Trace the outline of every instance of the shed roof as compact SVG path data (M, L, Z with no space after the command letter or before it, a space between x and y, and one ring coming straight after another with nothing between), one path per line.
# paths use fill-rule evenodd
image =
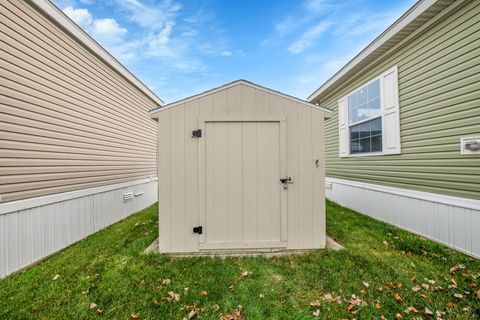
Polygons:
M305 100L270 89L243 79L239 79L226 84L198 94L176 101L154 109L149 111L150 116L153 118L157 118L158 113L163 111L183 104L190 101L230 88L234 86L241 85L245 85L272 94L300 103L304 105L325 112L327 119L332 112L332 110L322 107L316 105Z
M447 12L453 7L455 7L466 1L463 0L419 0L405 13L345 65L306 99L311 102L322 96L327 95L340 85L347 82L349 78L353 76L358 72L386 54L406 40L422 27L427 27L427 22L434 22L432 18L436 16L443 11Z
M163 100L161 99L135 76L104 48L100 45L53 3L49 0L31 0L31 3L50 19L69 33L75 38L84 46L104 61L104 62L152 100L160 106L165 104Z

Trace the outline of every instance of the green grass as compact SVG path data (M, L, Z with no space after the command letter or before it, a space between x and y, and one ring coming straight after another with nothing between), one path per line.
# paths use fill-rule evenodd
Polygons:
M219 319L221 314L226 315L242 305L242 319L316 319L312 313L318 309L320 319L380 319L382 315L388 319L395 319L395 314L400 313L404 319L427 318L424 314L425 307L434 312L438 310L446 312L442 319L480 319L480 298L473 293L479 289L480 262L446 248L327 201L327 219L328 233L347 248L341 251L315 250L306 255L271 258L174 258L167 255L143 254L143 250L157 237L157 205L153 206L87 238L31 268L0 281L0 319L130 319L133 313L141 319L181 319L187 316L189 310L183 310L182 306L196 306L200 311L198 316L204 319ZM352 294L359 296L366 302L351 309L355 314L346 311ZM414 293L410 288L422 284L444 288L439 291L423 289ZM327 293L344 298L338 305L321 299ZM170 290L181 295L179 301L162 300ZM465 264L465 268L452 273L448 269L457 264ZM414 306L420 313L404 313L408 306ZM452 278L457 282L457 288L449 288ZM309 305L320 298L320 306ZM455 293L463 294L463 299L454 298ZM171 279L171 284L162 284L163 279ZM252 272L247 277L241 277L244 271ZM395 293L401 297L401 302L395 301ZM97 308L89 309L91 303L98 304ZM104 311L101 315L97 313L98 307ZM208 295L201 295L201 291L207 291ZM56 282L51 278L60 275ZM370 284L367 289L362 282Z

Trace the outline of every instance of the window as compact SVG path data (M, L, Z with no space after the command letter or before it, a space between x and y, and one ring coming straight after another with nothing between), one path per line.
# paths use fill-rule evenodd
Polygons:
M378 152L382 152L382 127L380 101L380 80L378 79L368 85L356 91L348 96L348 112L350 140L350 154Z
M338 104L339 126L339 153L340 157L396 154L400 154L400 134L399 111L397 76L397 67L395 66L351 92L347 95L339 100Z

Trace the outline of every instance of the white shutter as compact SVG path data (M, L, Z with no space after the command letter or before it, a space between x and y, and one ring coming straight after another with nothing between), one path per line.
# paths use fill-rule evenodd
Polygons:
M347 157L349 154L349 141L348 112L347 101L346 96L338 101L338 106L339 128L339 157Z
M399 101L398 92L398 71L396 66L384 72L381 76L382 100L382 111L383 145L383 154L401 154L400 137Z

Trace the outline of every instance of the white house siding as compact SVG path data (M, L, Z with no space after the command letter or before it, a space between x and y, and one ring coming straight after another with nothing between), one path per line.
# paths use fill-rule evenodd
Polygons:
M157 179L145 179L134 182L125 183L117 185L71 192L53 196L61 201L53 202L49 196L21 201L11 204L11 209L16 211L4 212L10 208L2 207L0 213L0 278L36 262L126 217L151 205L157 201ZM135 195L131 201L123 202L123 193L132 191ZM35 206L35 202L42 205Z
M438 242L474 257L480 258L480 200L453 197L429 193L346 180L326 177L326 194L327 198L340 204L376 219L389 223L424 237Z

